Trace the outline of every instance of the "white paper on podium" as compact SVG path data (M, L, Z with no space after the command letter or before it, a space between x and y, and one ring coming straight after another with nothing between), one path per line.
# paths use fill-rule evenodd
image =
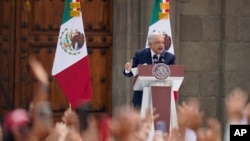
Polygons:
M134 68L132 68L131 71L134 77L135 76L138 74L138 68L136 67Z
M138 67L134 67L136 68L132 68L131 71L134 77L135 76L138 74ZM142 64L145 65L147 65L147 63Z

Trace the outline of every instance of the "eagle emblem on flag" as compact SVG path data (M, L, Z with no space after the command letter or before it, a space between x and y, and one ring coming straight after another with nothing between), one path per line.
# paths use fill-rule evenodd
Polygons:
M77 29L70 29L66 28L61 34L59 38L60 41L60 45L62 49L70 55L76 55L80 54L80 50L83 46L85 42L85 38L84 34Z

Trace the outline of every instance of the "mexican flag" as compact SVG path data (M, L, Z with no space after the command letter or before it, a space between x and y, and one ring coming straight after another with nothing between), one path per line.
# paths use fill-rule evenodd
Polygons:
M170 18L169 14L170 6L170 0L154 0L154 5L151 16L150 24L148 32L148 35L153 32L160 32L165 34L165 49L174 54L173 44L172 39L172 35L170 23ZM146 43L146 47L148 47L148 40Z
M87 50L85 34L83 24L81 9L80 0L66 0L65 3L63 16L59 34L56 50L52 71L52 75L54 75L56 80L63 91L72 107L75 108L80 105L92 99L91 78L89 64Z
M170 14L169 16L170 8L170 0L154 0L154 8L153 6L151 17L150 24L148 32L148 35L153 32L159 32L164 33L165 37L165 49L169 52L173 54L174 54L174 50L172 36L170 20ZM178 92L176 91L174 91L174 96L176 100L178 97ZM146 43L146 47L148 47L148 40Z

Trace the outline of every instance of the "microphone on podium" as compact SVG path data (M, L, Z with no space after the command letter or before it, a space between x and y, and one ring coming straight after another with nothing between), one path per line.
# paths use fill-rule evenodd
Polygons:
M155 53L153 56L153 64L157 64L158 62L158 57Z
M161 53L159 59L159 63L165 63L166 61L165 62L165 57L163 53Z

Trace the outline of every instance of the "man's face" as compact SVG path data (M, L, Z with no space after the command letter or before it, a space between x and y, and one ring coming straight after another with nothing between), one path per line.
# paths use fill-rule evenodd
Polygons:
M163 52L164 48L164 36L162 35L154 35L153 37L153 41L151 42L149 42L149 46L155 54L159 54Z

